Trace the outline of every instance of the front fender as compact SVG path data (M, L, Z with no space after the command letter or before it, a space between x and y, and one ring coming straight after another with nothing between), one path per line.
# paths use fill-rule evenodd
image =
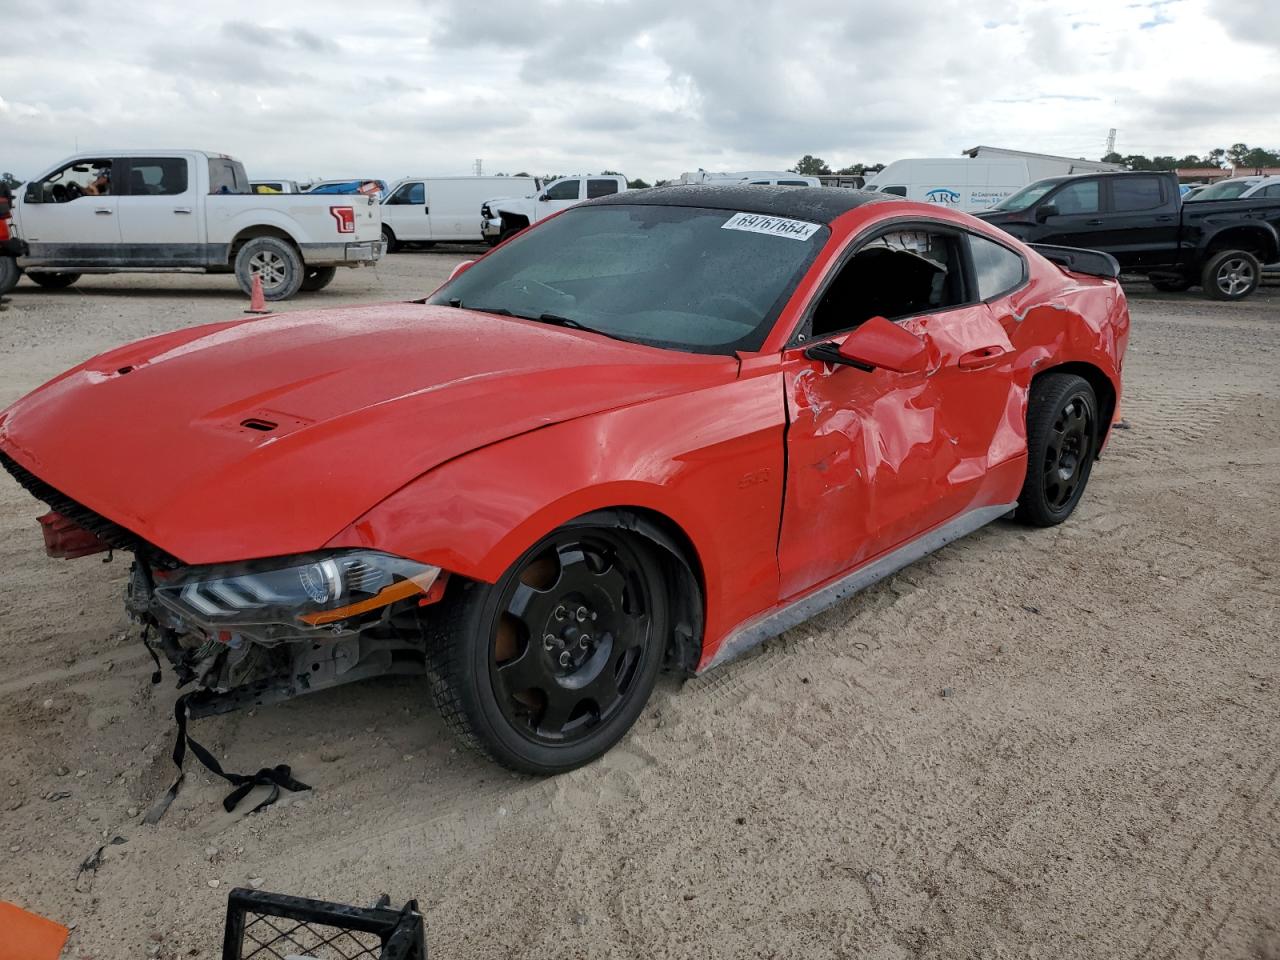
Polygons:
M780 372L775 371L550 426L484 447L441 465L393 494L335 537L330 547L369 547L416 559L476 580L493 583L531 544L569 520L600 509L627 507L659 515L681 531L696 553L688 561L701 571L705 587L707 645L715 644L731 627L776 603L778 587L776 550L784 477L783 451L785 416Z

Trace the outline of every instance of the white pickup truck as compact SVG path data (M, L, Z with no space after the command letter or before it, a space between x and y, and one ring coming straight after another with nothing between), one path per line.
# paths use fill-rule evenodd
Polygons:
M521 197L507 197L488 200L481 205L482 233L489 245L495 245L510 236L552 214L586 200L624 192L629 189L626 177L613 175L575 175L560 178L545 185L539 193Z
M318 291L332 281L337 267L356 267L375 262L383 253L380 208L376 197L356 195L254 194L242 164L225 155L192 150L119 150L81 154L65 160L23 186L12 208L17 257L0 255L0 294L13 287L23 271L42 288L63 288L87 273L150 272L234 273L243 291L250 293L254 274L260 275L266 300L285 300L301 290Z

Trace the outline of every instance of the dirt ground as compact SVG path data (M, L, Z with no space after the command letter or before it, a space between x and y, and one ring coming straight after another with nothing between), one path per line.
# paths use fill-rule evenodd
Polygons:
M1103 958L1280 958L1280 561L1280 286L1239 305L1221 304L1131 285L1134 326L1123 411L1131 429L1117 432L1074 519L1046 532L998 522L781 637L749 658L682 685L665 679L635 730L600 763L551 781L512 776L455 748L418 680L370 682L251 712L197 721L193 732L236 771L287 761L314 788L253 816L223 814L224 785L193 764L185 788L157 827L139 817L171 778L173 680L150 687L151 661L127 629L120 598L128 562L47 560L34 519L42 510L5 476L0 494L0 897L75 926L66 955L73 958L217 957L227 889L256 880L266 889L357 903L420 898L433 957ZM237 315L245 304L229 277L92 277L61 293L21 283L0 322L0 405L102 348L179 326ZM283 306L290 310L426 294L460 257L435 251L399 254ZM76 876L80 861L113 837L97 870Z

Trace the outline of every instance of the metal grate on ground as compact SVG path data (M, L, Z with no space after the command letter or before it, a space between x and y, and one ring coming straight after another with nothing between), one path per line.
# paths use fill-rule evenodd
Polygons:
M389 908L389 898L383 897L372 909L238 888L229 894L222 960L423 960L427 958L422 917L415 901L410 901L400 910Z

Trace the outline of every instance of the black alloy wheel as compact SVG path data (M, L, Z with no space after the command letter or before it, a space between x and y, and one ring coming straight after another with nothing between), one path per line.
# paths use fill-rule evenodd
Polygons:
M472 583L444 604L446 609L430 619L428 648L435 700L447 722L464 742L514 770L546 775L570 770L600 756L622 737L638 717L650 695L665 652L669 623L665 580L648 541L622 530L593 524L588 517L562 527L530 549L495 585Z
M1096 397L1090 383L1073 374L1049 373L1033 381L1028 406L1028 464L1023 489L1018 502L1017 516L1026 522L1041 526L1056 525L1071 515L1085 490L1097 453L1100 430Z

